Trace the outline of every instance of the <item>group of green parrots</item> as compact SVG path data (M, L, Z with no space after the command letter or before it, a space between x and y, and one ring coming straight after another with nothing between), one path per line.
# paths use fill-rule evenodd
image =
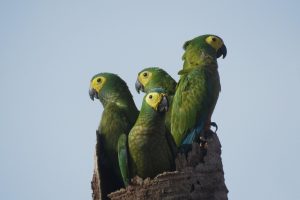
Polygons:
M142 178L153 177L165 171L175 170L175 158L179 149L189 146L194 142L199 142L206 132L210 130L212 114L216 104L221 88L218 70L217 58L226 56L227 50L222 39L215 35L203 35L183 43L184 53L182 57L184 67L178 72L180 79L178 83L163 69L156 67L146 68L138 73L135 87L138 93L141 91L145 93L140 111L136 107L132 96L125 81L115 74L109 73L100 73L91 78L89 93L91 99L99 99L104 108L97 132L97 146L99 171L101 179L101 188L102 196L106 197L109 193L128 185L133 177L137 175Z

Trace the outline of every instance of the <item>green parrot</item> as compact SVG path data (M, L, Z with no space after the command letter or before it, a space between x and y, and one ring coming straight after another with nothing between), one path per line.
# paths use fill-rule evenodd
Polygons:
M157 88L161 88L166 91L168 97L169 105L169 109L166 115L165 123L167 128L170 133L171 129L171 118L172 102L173 96L175 93L177 83L176 82L166 71L160 68L156 67L149 67L151 68L146 68L139 72L135 86L138 93L141 91L147 93L152 89Z
M146 68L139 72L135 86L138 93L141 91L147 93L152 89L155 88L161 88L166 91L166 93L169 95L167 96L176 94L175 93L177 83L176 82L166 71L160 68L156 67L148 67L150 68Z
M184 62L183 65L183 69L179 71L180 79L175 94L173 98L171 118L171 132L178 147L191 144L199 139L199 137L205 138L205 132L210 129L211 121L211 117L215 107L221 88L218 70L217 60L222 54L224 59L226 57L227 51L226 47L220 37L213 35L202 35L186 42L183 47L185 51L182 58Z
M118 143L119 137L123 134L127 135L133 126L138 116L139 112L135 105L134 101L126 83L120 77L115 74L109 73L101 73L96 75L91 79L89 93L91 99L94 100L94 98L99 99L104 108L99 126L97 132L97 141L98 163L100 177L102 198L106 199L108 194L124 186L121 172L119 167L118 158Z
M144 97L140 113L136 122L129 134L127 138L125 134L120 137L119 144L119 159L120 167L124 166L122 171L125 186L132 177L137 176L143 178L149 177L152 178L165 171L170 171L175 169L175 155L172 149L172 136L169 137L164 122L165 114L168 108L168 101L165 92L160 89L153 89ZM122 160L121 158L127 158Z

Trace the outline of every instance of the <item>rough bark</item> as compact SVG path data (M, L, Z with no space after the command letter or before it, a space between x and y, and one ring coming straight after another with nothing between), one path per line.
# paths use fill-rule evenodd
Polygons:
M94 168L92 180L91 184L92 192L93 190L92 196L93 200L99 200L103 199L101 197L100 180L100 176L98 168L98 164L97 147L97 143L96 145L94 157Z
M214 134L207 144L207 154L203 157L203 152L198 144L194 144L191 152L186 156L182 154L179 154L176 159L176 171L172 172L165 172L157 176L153 179L148 178L144 180L136 176L132 181L132 185L121 189L108 195L112 200L121 199L127 200L144 199L189 199L212 200L228 200L227 195L228 191L225 184L224 175L221 157L221 144L216 134ZM101 198L99 190L99 174L97 171L97 166L95 166L94 174L92 182L93 196L93 200L100 200Z

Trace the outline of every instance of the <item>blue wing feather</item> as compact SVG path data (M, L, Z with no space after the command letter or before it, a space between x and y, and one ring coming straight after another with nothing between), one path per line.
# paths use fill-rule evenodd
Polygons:
M185 138L182 143L182 145L187 145L192 144L195 140L195 139L199 137L203 130L205 125L204 120L199 120L195 128L190 131Z

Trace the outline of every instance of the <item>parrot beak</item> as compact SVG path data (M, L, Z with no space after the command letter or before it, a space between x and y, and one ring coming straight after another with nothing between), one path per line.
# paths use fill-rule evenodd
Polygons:
M144 87L137 78L136 84L135 82L135 87L137 92L140 93L140 89L143 93L144 91Z
M219 48L216 55L218 59L221 55L223 55L223 59L226 57L227 53L227 49L225 45L223 44L221 48Z
M163 97L161 101L158 106L158 111L161 112L167 112L169 107L168 100L166 95L163 95Z
M92 101L93 100L94 102L94 98L99 99L98 97L98 93L94 88L90 88L89 91L89 95Z

